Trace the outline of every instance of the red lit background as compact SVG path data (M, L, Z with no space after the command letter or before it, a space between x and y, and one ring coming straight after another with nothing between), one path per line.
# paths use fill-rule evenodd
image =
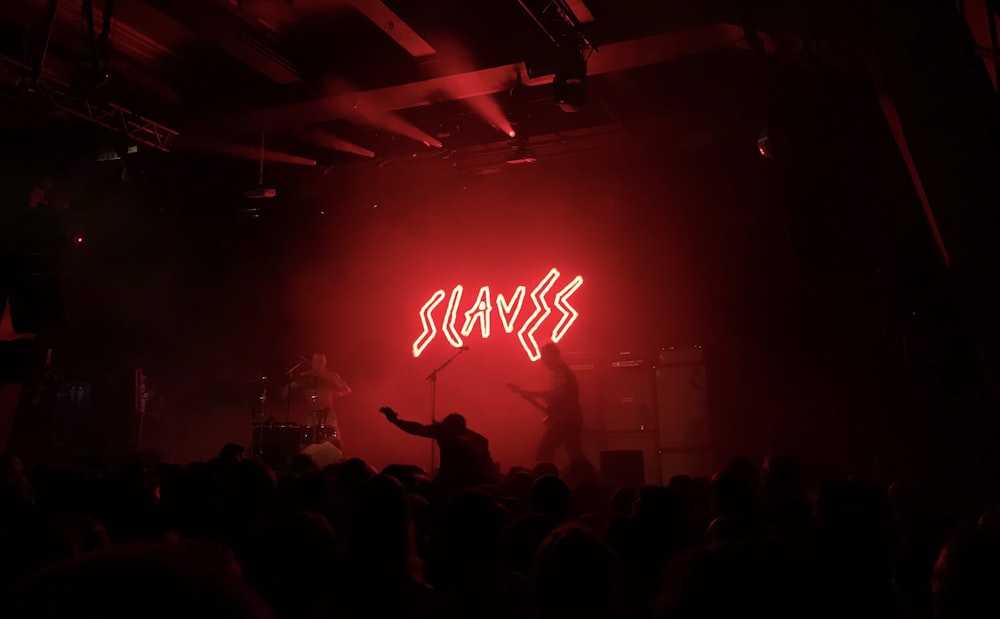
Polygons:
M939 49L902 27L915 20L889 18L871 30L851 3L836 7L840 20L811 5L789 20L739 13L733 3L595 2L587 32L602 49L589 63L586 104L558 106L535 52L553 45L518 2L482 16L450 2L395 2L398 29L335 3L290 23L262 22L235 3L219 1L205 17L189 3L137 2L115 16L115 41L104 60L112 77L103 97L180 129L169 154L134 146L92 123L50 117L25 88L6 88L0 122L9 139L0 143L0 255L12 246L19 260L41 246L61 248L59 267L25 263L41 311L21 314L52 327L37 346L54 348L52 372L93 385L94 409L64 424L39 424L47 450L55 427L65 453L134 449L136 428L131 391L135 367L143 368L163 410L149 419L149 448L181 461L210 457L225 440L249 440L251 382L263 374L273 381L301 357L319 349L356 389L339 410L349 451L380 465L392 460L427 462L427 441L403 436L374 411L387 403L414 419L428 420L430 391L425 376L452 353L441 335L418 360L409 351L421 327L416 311L434 290L464 284L467 304L481 284L500 292L531 285L551 267L586 279L573 301L581 315L561 346L603 364L625 349L648 359L660 346L704 346L715 457L785 450L842 469L906 461L912 468L945 466L972 449L949 449L940 438L956 414L980 428L983 384L998 337L984 290L996 290L992 162L996 152L982 128L996 68L973 55L990 47L982 3L963 2L968 18L909 10L918 23L953 25ZM544 385L546 373L527 360L515 337L497 331L487 342L471 335L467 351L440 376L438 412L460 411L492 440L494 455L505 464L528 463L541 427L537 413L504 389L504 382ZM57 26L44 70L68 84L95 78L74 3L54 3ZM45 3L0 3L0 53L37 59ZM246 200L243 192L258 185L257 152L262 129L268 141L263 187L278 190L274 200ZM912 146L912 164L926 177L924 205L889 125ZM924 215L933 211L957 273L946 270ZM406 20L437 53L429 57L408 47ZM17 365L19 350L0 357L9 366L42 368L44 355ZM884 83L870 74L873 48L887 74ZM888 122L878 102L888 94L899 116ZM900 45L868 40L883 27ZM5 79L22 77L26 62L8 66ZM956 152L956 134L972 145Z
M719 246L745 252L728 238L742 211L729 181L694 183L691 174L711 174L711 151L685 161L676 157L614 149L605 152L521 166L494 175L461 175L439 164L393 169L330 181L331 189L303 193L315 215L311 249L294 264L291 280L294 335L302 355L314 349L328 351L331 365L343 373L356 392L342 403L340 418L348 446L379 464L393 459L425 461L429 449L425 441L400 434L375 411L388 403L410 418L429 421L431 389L425 377L454 352L441 332L418 359L412 358L411 343L422 332L418 311L435 290L461 284L467 289L459 312L465 312L482 284L509 295L518 284L532 289L552 266L561 270L560 288L578 273L586 282L572 298L580 316L560 345L568 353L588 353L602 361L625 349L649 356L661 345L700 345L712 321L713 274L740 267ZM475 330L464 342L471 348L441 373L438 386L438 414L461 411L473 426L491 439L494 457L506 464L530 463L543 427L537 411L508 392L505 382L544 387L549 377L540 365L530 362L515 335L504 333L494 313L494 333L484 341ZM523 321L533 309L529 298L519 318ZM768 284L758 274L756 289L766 291ZM762 255L775 251L761 238ZM447 300L435 312L439 326ZM557 316L546 323L550 332Z

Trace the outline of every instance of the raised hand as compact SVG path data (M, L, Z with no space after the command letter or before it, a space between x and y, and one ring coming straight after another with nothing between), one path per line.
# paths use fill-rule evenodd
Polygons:
M387 419L392 420L398 418L398 414L390 407L386 406L382 406L378 411L385 415Z

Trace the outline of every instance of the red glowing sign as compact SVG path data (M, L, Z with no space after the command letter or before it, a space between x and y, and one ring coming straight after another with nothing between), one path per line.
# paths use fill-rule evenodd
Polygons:
M466 320L462 330L463 336L469 336L473 329L477 320L480 322L482 338L489 338L491 329L490 320L492 309L490 297L490 290L488 286L483 286L480 290L475 303L465 314Z
M547 298L561 274L554 267L539 282L530 294L534 309L517 330L517 338L531 361L537 361L540 357L539 344L534 336L552 313L554 307L561 315L550 335L551 342L560 342L580 315L569 302L570 297L582 286L583 276L577 276L556 293L550 307ZM490 286L481 286L474 302L464 314L465 321L460 332L455 327L464 290L463 286L457 285L452 290L446 310L440 324L441 330L452 347L459 348L465 344L461 336L469 337L478 325L482 339L488 339L491 334L491 318L494 307ZM439 332L432 312L448 297L444 289L434 292L419 312L423 330L412 346L413 357L419 357ZM509 335L514 332L527 292L527 286L517 286L509 299L502 293L496 293L495 305L505 332Z
M437 328L431 315L433 311L443 300L446 295L442 289L433 294L431 298L425 303L420 312L420 316L423 327L423 332L413 344L413 353L415 357L419 357L428 344L434 339L437 334Z

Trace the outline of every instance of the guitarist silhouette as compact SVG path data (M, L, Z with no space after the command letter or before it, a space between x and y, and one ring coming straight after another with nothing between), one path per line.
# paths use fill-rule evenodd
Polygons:
M545 391L528 391L510 383L507 387L545 413L545 421L547 428L537 448L536 456L539 463L552 462L556 450L560 445L564 446L572 463L587 461L583 451L581 434L583 425L578 383L575 373L563 360L557 345L550 343L541 348L541 361L552 373L552 387Z

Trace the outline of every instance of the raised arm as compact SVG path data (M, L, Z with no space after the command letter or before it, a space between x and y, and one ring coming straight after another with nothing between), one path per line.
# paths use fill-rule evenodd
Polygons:
M391 407L383 407L379 409L386 417L389 422L395 425L408 434L429 438L434 438L435 434L435 427L432 425L427 425L416 422L399 419L398 415Z
M343 379L339 374L331 372L330 379L334 386L335 390L335 395L338 397L344 397L352 393L352 389Z

